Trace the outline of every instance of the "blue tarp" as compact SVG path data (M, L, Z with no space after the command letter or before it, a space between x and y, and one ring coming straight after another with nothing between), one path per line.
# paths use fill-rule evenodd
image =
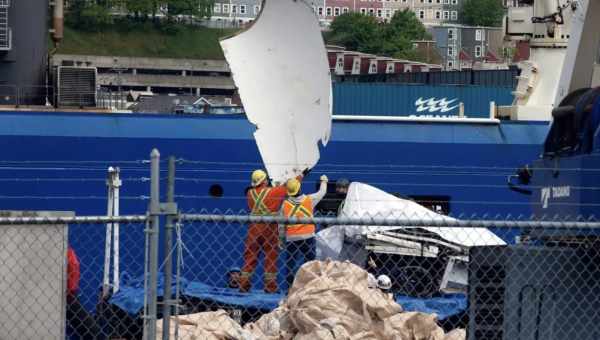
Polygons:
M285 295L281 294L268 294L260 290L253 290L249 293L241 293L236 289L217 287L195 281L189 282L183 278L180 284L182 295L216 303L224 305L237 306L243 308L253 308L270 311L276 308ZM437 314L440 321L466 310L467 306L466 296L462 294L448 294L440 297L430 298L418 298L406 296L396 296L396 300L405 311L414 311ZM141 279L121 285L120 290L110 298L109 302L131 315L136 315L143 309L144 299L144 293L143 280ZM163 275L159 273L158 282L158 296L162 298L164 290L164 280ZM175 277L173 281L172 291L175 292Z
M404 311L410 311L421 312L430 314L434 313L438 315L438 320L443 320L451 316L461 313L467 309L467 300L465 294L447 294L440 297L428 298L418 298L406 296L396 296L396 302L400 304Z
M265 293L261 290L253 290L249 293L240 293L237 289L216 287L205 284L201 282L190 282L184 290L183 293L184 295L201 299L213 301L225 305L233 305L245 308L253 308L271 311L277 307L279 303L286 295L280 294L269 294Z
M123 283L121 285L118 292L113 295L109 300L109 303L118 307L131 315L136 315L143 309L144 303L144 283L143 278ZM160 299L164 294L164 275L161 273L158 274L157 291L157 295ZM187 279L181 279L180 284L180 289L184 290L188 283ZM172 280L172 286L171 290L175 295L176 287L176 277L174 276Z

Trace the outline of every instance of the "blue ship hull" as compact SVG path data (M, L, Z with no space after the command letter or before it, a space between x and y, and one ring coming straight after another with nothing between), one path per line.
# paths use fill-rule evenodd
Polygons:
M2 210L49 210L74 211L79 215L101 215L106 213L106 172L109 165L121 167L121 214L140 214L147 210L149 190L149 165L145 163L152 148L159 149L164 160L170 155L191 161L178 165L176 188L176 200L182 212L245 209L244 191L251 171L261 166L261 159L253 137L254 127L243 117L186 117L155 115L27 112L1 112L0 117L0 145L3 152L0 164L0 205ZM496 125L434 123L334 121L330 145L321 149L320 163L305 180L305 191L313 190L319 175L325 173L333 180L342 177L371 184L389 192L403 195L448 196L451 215L527 215L531 212L528 197L508 190L505 179L520 165L537 157L548 130L547 123L509 122ZM192 259L186 258L186 272L195 273L195 278L210 284L222 285L222 274L232 265L240 265L245 228L239 225L219 226L193 225L184 231L184 242L195 252ZM101 279L105 229L101 227L71 226L69 234L71 244L79 254L83 268L81 287L86 306L92 309ZM134 277L143 274L143 225L121 227L122 270ZM223 196L218 198L209 195L209 188L215 184L223 187Z

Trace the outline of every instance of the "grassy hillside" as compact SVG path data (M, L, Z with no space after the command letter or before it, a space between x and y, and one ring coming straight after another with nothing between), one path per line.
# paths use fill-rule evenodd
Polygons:
M171 26L167 29L163 28L159 29L150 23L140 24L126 24L122 23L113 25L101 32L88 32L65 27L64 40L57 53L72 54L105 55L147 57L182 58L203 59L223 59L223 53L218 42L220 37L228 36L236 32L232 29L213 29L197 26Z

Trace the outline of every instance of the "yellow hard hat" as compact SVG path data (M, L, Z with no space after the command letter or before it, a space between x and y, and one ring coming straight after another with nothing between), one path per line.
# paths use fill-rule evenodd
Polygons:
M289 179L286 184L287 192L288 195L293 196L297 194L300 190L301 186L300 180L299 182L297 179Z
M254 170L251 176L251 183L254 188L264 182L267 177L267 174L262 170Z

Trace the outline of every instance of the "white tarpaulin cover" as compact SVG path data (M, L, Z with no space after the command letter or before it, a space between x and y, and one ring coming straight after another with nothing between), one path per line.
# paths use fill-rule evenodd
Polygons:
M444 220L454 221L453 218L438 214L412 201L399 198L369 185L353 181L350 186L340 217L355 218L373 217L374 218L422 220L424 219L437 221ZM333 226L322 231L317 234L317 258L322 259L328 258L339 259L345 237L353 237L368 232L377 232L398 229L402 227L362 226ZM418 229L426 230L437 235L446 241L465 247L480 246L505 245L504 241L486 228L453 228L426 227Z
M267 171L273 180L281 182L299 175L304 169L314 167L319 158L318 141L326 145L330 137L331 125L331 84L327 54L317 19L310 5L301 0L266 0L256 21L249 29L233 37L220 41L249 121L258 127L254 135Z

